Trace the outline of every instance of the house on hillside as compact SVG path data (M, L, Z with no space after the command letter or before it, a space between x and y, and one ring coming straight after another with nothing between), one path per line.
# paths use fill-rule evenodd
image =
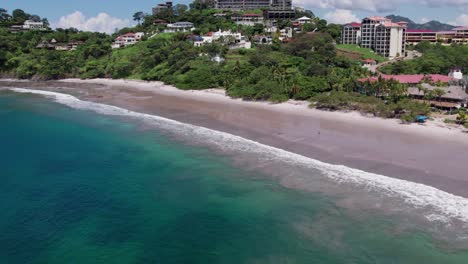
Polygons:
M44 49L62 51L72 51L77 49L79 45L81 45L85 42L79 41L71 41L67 43L59 43L54 39L49 40L51 41L44 40L39 43L36 47L38 49Z
M301 25L308 24L308 23L312 23L312 19L306 16L305 16L303 17L302 17L294 21L295 22L296 22Z
M11 33L15 33L25 31L44 31L48 29L44 24L44 22L40 21L27 20L21 25L14 25L9 28L9 30Z
M53 39L49 41L45 40L42 40L36 47L36 49L45 49L54 50L56 47L56 43L55 39Z
M243 48L251 48L251 42L247 40L247 38L240 33L236 32L228 31L222 31L220 30L216 32L210 32L203 36L192 36L188 37L193 41L195 47L199 47L215 42L228 46L230 49Z
M361 61L363 67L367 67L366 68L377 65L377 62L375 60L371 59L365 59Z
M253 26L256 24L264 24L264 19L263 15L259 14L254 14L250 13L252 14L234 14L231 16L231 20L235 22L236 24L240 25Z
M28 30L38 30L42 31L47 29L42 21L40 21L26 20L23 25L23 29Z
M164 31L164 33L168 33L185 32L190 32L194 30L195 30L194 24L190 22L175 22L177 23L172 23L167 25L167 27Z
M260 45L271 45L273 43L273 39L272 36L266 35L256 35L252 37L255 44Z
M167 26L169 24L166 20L160 19L155 19L153 22L154 25L158 25Z
M132 33L134 32L131 32L124 34L117 37L112 44L112 48L114 49L136 44L137 42L141 41L141 40L145 34L142 32Z
M159 14L165 12L163 11L171 10L173 6L173 2L172 1L168 1L168 2L161 3L156 6L153 8L152 9L152 14L155 16Z

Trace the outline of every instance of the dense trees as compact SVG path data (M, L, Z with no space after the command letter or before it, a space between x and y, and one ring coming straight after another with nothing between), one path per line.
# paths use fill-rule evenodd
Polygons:
M136 12L133 16L133 20L138 22L139 25L143 19L144 19L145 15L142 11L140 11Z
M355 109L381 116L392 117L411 117L415 114L424 113L428 109L424 106L411 106L405 95L406 87L392 81L382 81L358 85L354 80L367 76L368 72L355 62L337 55L333 41L339 26L326 24L324 20L316 19L316 26L322 28L317 32L310 32L296 35L293 41L283 44L275 38L272 45L260 45L248 50L243 49L229 50L224 44L231 43L233 39L225 38L204 47L194 47L188 33L168 34L160 34L132 46L111 51L111 41L116 35L134 31L152 32L160 29L153 22L157 19L166 19L170 21L191 21L195 23L199 34L220 29L238 30L248 37L263 33L263 26L238 26L228 19L214 16L216 10L204 9L205 1L199 1L196 9L187 10L186 6L178 5L173 10L153 16L143 16L141 12L135 13L134 17L140 24L133 28L124 28L112 37L101 33L81 32L75 29L58 29L53 32L23 32L16 34L10 34L5 27L0 27L0 74L19 78L54 79L70 77L89 78L125 78L162 81L176 86L182 89L200 89L224 87L228 95L249 100L269 100L273 102L281 102L289 99L312 100L316 102L318 107L332 109ZM37 44L53 39L64 44L73 40L84 42L74 51L60 51L35 48ZM17 11L11 16L21 20L26 15L32 17L24 12ZM218 56L224 57L225 61L217 62L213 59ZM433 49L421 46L420 48Z
M382 72L390 74L417 74L415 73L432 74L437 73L447 75L451 68L455 66L460 67L464 69L468 69L468 45L458 45L454 44L450 46L443 46L439 44L431 44L428 42L422 42L416 46L417 50L423 53L422 57L407 61L403 61L390 64L381 68Z

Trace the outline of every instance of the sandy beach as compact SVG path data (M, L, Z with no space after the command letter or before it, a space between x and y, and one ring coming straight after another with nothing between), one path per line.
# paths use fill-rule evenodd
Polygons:
M258 102L247 102L226 97L223 90L214 89L201 91L183 91L159 82L149 82L105 79L85 80L68 79L59 81L41 82L34 82L10 80L0 80L0 87L12 87L38 89L70 94L84 100L118 106L134 111L156 115L191 124L226 132L332 164L338 164L388 176L425 184L461 196L468 197L468 134L461 129L444 126L439 121L421 125L416 124L404 125L397 120L387 120L364 116L358 113L327 112L308 108L308 102L291 101L281 104L274 104Z

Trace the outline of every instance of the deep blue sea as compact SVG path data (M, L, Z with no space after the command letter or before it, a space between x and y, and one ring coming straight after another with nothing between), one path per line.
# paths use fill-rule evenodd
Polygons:
M45 263L304 263L468 263L468 251L452 245L450 241L437 241L430 232L416 226L402 228L399 218L338 204L335 196L319 191L309 191L286 187L265 171L244 168L233 161L232 155L226 155L199 144L189 144L157 129L150 128L132 119L99 114L92 111L74 109L38 95L0 91L0 264Z

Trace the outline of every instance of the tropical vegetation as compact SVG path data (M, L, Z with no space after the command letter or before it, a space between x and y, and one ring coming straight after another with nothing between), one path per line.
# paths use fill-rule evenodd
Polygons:
M443 46L442 44L438 43L434 45L428 42L421 42L414 48L424 54L420 57L412 60L401 61L384 66L380 68L381 72L389 74L432 74L437 73L446 75L454 66L460 67L463 69L468 69L468 45L463 45L453 44L450 46Z
M153 22L157 20L173 21L192 21L197 27L195 34L202 34L220 29L240 31L244 35L250 38L263 32L263 26L238 26L228 19L215 16L216 11L206 8L202 2L196 1L189 8L184 5L176 5L174 9L154 16L137 12L133 16L138 25L133 28L123 28L111 36L102 33L84 32L72 28L44 31L30 31L13 34L8 32L8 26L33 17L23 11L13 11L11 16L5 9L0 11L0 75L14 78L45 80L73 77L86 79L93 78L123 78L162 81L182 89L202 89L223 87L229 96L251 100L268 100L274 102L282 102L289 99L310 100L315 107L332 110L356 110L384 117L395 117L410 121L417 115L426 114L430 111L427 105L413 102L406 97L406 87L396 82L380 80L374 83L357 83L357 79L368 76L369 72L361 67L358 61L339 55L334 44L339 34L339 27L318 18L314 18L315 32L306 32L294 35L294 40L284 44L274 35L273 45L258 45L251 49L229 50L221 41L202 47L194 47L189 33L159 33L164 26ZM118 34L140 31L147 33L143 41L131 46L115 50L111 49L111 42ZM78 41L82 43L75 51L62 51L37 48L38 43L53 39L59 43ZM288 21L280 21L280 27L288 26ZM224 57L225 61L217 62L214 57Z

